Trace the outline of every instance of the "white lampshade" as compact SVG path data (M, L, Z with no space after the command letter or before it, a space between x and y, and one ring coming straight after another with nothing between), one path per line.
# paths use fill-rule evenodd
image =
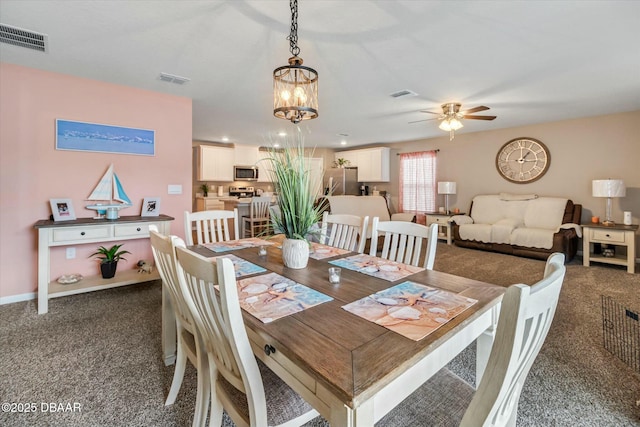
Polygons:
M624 182L621 180L606 179L608 180L592 180L592 193L593 197L626 197L626 188Z
M438 182L438 193L441 194L456 194L456 182Z

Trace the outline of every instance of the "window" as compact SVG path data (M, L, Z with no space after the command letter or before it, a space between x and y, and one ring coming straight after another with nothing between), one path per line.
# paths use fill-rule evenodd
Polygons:
M436 210L436 151L427 151L423 152L405 153L400 155L400 188L399 207L401 212L432 212Z

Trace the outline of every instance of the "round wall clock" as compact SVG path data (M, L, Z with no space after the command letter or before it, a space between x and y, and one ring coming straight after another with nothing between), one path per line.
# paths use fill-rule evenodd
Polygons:
M507 180L514 183L528 183L536 181L546 173L550 164L550 153L546 146L541 142L535 139L523 137L511 140L504 144L498 152L496 159L496 166L500 175Z

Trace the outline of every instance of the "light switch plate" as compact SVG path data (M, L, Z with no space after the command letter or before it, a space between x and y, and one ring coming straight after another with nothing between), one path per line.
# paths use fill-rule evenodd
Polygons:
M172 184L168 185L168 194L182 194L182 185L170 185Z

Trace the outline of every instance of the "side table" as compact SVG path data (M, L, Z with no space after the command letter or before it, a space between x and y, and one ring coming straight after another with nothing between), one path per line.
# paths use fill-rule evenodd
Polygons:
M438 224L439 231L438 232L438 239L445 240L449 246L452 244L452 229L450 221L451 217L455 215L465 215L465 213L452 213L448 214L439 212L425 212L426 218L426 225L429 226L434 223Z
M635 243L636 233L639 227L638 225L624 225L620 224L608 225L590 223L582 224L583 230L583 266L590 266L590 262L598 262L626 266L628 273L635 274L635 256L636 252ZM601 254L595 254L593 244L596 243L605 244L614 248L614 256L605 257ZM626 247L626 256L617 252L618 247Z

